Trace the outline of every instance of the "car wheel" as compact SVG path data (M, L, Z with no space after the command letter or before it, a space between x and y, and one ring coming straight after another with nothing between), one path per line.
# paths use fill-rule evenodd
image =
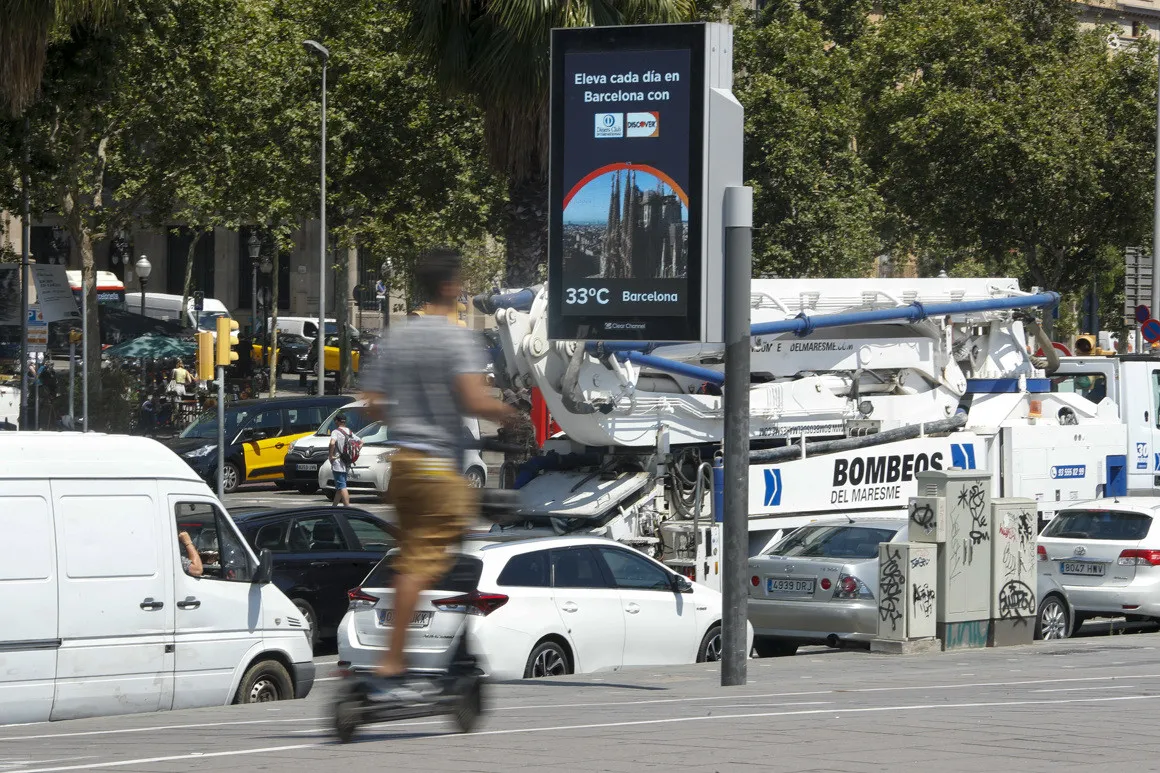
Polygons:
M1068 638L1071 633L1066 604L1058 595L1050 595L1041 604L1036 621L1035 638L1045 640L1058 640Z
M293 686L289 675L284 666L273 660L264 660L252 665L242 678L234 703L241 704L278 701L293 698Z
M697 660L698 663L707 662L716 662L721 659L722 643L722 630L720 624L715 624L708 630L703 638L698 651Z
M484 487L485 481L484 471L477 467L472 467L466 472L464 477L471 488L479 489Z
M524 678L536 678L565 675L573 673L567 655L562 645L555 641L549 640L540 643L532 651L529 656L525 667Z
M284 359L279 359L278 361L276 370L278 375L281 376L287 375L290 371L288 361Z
M317 618L312 606L307 602L301 599L293 599L292 601L303 616L303 624L308 630L308 638L311 644L312 650L316 649L320 638L317 622Z
M223 489L224 493L235 493L240 483L240 472L237 466L232 462L225 462L223 469Z
M755 637L753 648L758 657L764 658L769 657L783 657L796 655L798 645L774 638L766 637Z
M297 492L304 494L312 494L316 492L319 488L318 483L308 483L297 486Z
M286 490L291 488L291 484L284 480L279 481L275 481L274 484L276 489L281 490Z

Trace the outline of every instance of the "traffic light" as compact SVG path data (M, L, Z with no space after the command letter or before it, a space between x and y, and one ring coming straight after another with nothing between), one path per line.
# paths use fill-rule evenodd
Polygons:
M227 368L232 362L238 361L240 355L232 348L239 344L238 332L239 326L237 321L227 317L218 317L216 321L216 365Z
M199 381L208 382L214 380L214 346L213 333L207 331L197 333L197 377Z

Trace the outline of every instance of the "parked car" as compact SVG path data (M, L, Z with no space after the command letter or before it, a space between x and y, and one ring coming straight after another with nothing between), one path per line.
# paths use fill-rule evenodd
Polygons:
M763 553L748 560L750 574L748 616L755 633L755 651L762 657L794 654L800 644L824 644L835 646L851 641L868 641L877 635L878 613L875 599L877 592L879 543L905 541L908 533L906 520L853 517L812 523L794 530Z
M0 511L20 534L0 544L0 723L23 723L306 697L314 682L315 668L299 611L270 580L271 555L250 550L217 499L188 467L154 440L123 435L0 432ZM194 568L189 550L196 549L202 566ZM181 549L182 534L189 536L192 548Z
M246 541L257 551L269 550L273 557L272 582L290 599L300 612L314 646L321 639L333 637L348 607L347 591L358 584L396 542L395 527L379 516L357 508L337 508L323 506L282 509L271 508L231 511L231 515Z
M298 373L309 370L307 363L311 345L311 341L301 336L291 333L280 333L277 338L278 348L278 374ZM269 334L260 334L252 339L252 361L257 364L263 362L263 349L265 346L266 356L264 367L268 367L274 351L270 348L271 340Z
M340 364L340 340L338 335L328 335L325 340L325 369L327 373L338 373ZM349 338L351 345L351 361L353 373L358 373L360 369L362 349L362 345L357 337L352 334ZM307 359L306 372L314 372L317 367L317 337L311 340Z
M721 650L721 594L691 582L643 554L607 539L587 537L523 538L513 540L479 534L466 542L449 572L422 595L409 627L413 630L407 649L409 662L418 670L441 667L462 626L468 625L468 644L491 679L513 679L615 670L628 666L683 664L718 660ZM393 563L395 551L385 557L361 584L349 592L350 607L338 630L339 666L357 670L368 669L378 662L393 625Z
M284 458L283 477L288 486L295 487L302 493L313 493L319 489L319 467L327 461L330 436L335 427L335 418L340 411L347 415L347 427L353 432L357 432L373 421L368 402L359 400L336 408L317 429L314 433L299 438L291 443Z
M356 432L363 442L363 447L358 461L348 473L347 482L352 493L357 491L385 493L390 479L391 459L394 449L390 444L388 426L376 421ZM466 451L464 458L463 475L472 488L485 488L488 480L487 466L479 450L473 448ZM318 471L318 486L326 498L333 499L335 491L332 471L329 459L323 454ZM477 419L469 418L463 420L468 444L478 445L480 440L480 427Z
M254 481L272 481L283 484L284 458L292 441L315 432L325 415L355 399L349 396L298 396L294 397L241 400L227 405L224 411L226 448L223 481L225 493L232 493L242 483ZM216 481L218 458L217 437L218 431L217 414L216 410L204 413L184 430L179 437L164 442L177 453L206 481L212 483Z
M1059 511L1044 528L1038 539L1038 592L1039 602L1035 636L1046 639L1060 639L1070 637L1086 618L1093 616L1160 618L1160 527L1153 526L1160 507L1160 497L1131 497L1099 500Z
M316 339L318 328L318 317L286 316L278 316L277 327L280 335L284 333L292 333L312 340ZM332 318L327 318L325 322L325 332L327 336L336 334L338 330L337 322ZM347 328L351 335L358 337L360 332L348 323ZM266 328L270 327L273 322L272 318L266 317Z

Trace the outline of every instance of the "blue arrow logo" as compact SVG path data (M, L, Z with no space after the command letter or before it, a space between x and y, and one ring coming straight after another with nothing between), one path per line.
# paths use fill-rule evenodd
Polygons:
M765 486L764 505L768 507L773 506L779 506L781 501L782 487L782 482L780 469L765 469L764 474Z

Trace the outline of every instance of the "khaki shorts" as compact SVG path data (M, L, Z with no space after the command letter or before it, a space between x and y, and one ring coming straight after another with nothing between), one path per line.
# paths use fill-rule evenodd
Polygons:
M419 577L429 583L435 581L451 567L453 558L448 549L458 545L470 525L474 508L474 493L451 461L401 447L391 458L391 476L386 497L395 507L401 532L399 542L400 555L395 565L397 573Z

